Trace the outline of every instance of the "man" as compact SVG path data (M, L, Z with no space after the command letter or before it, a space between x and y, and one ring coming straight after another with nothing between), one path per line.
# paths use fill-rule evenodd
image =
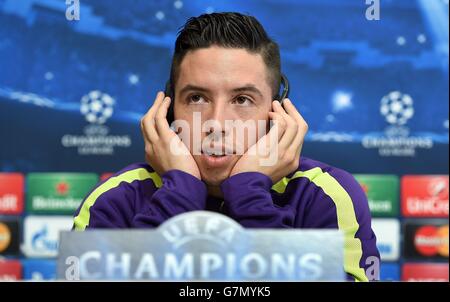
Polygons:
M254 17L233 13L213 13L189 19L176 40L170 78L174 100L159 91L152 106L140 122L144 138L147 163L131 165L100 184L87 196L75 215L74 228L80 230L95 228L151 228L178 214L196 210L209 210L223 213L248 228L331 228L343 230L345 236L345 271L356 280L368 280L366 270L372 263L366 259L379 258L375 236L371 228L371 218L366 197L360 186L349 173L317 161L300 156L307 129L307 124L289 99L274 101L280 86L280 58L278 45L269 38L259 22ZM256 127L230 127L228 121L264 121ZM182 121L173 129L166 118L172 104L175 121ZM216 122L200 128L195 126L198 119ZM244 136L235 135L237 130L247 129Z

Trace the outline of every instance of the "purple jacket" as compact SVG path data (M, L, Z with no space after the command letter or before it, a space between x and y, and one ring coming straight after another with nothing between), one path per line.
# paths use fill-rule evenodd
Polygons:
M74 215L74 230L81 230L99 228L155 228L171 217L188 211L205 210L220 212L234 219L244 227L253 228L309 228L313 229L328 228L342 230L345 236L344 265L345 272L356 280L367 281L366 270L372 264L370 256L374 256L379 260L379 253L376 246L376 238L371 226L371 218L366 195L352 175L345 171L305 157L301 157L299 168L274 185L266 174L255 172L246 172L234 175L223 182L221 188L224 196L223 200L208 196L206 185L195 177L180 170L171 170L160 176L148 164L134 164L120 171L98 185L89 193Z

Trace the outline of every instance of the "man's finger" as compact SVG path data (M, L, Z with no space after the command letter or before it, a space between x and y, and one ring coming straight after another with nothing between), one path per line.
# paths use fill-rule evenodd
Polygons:
M153 144L147 143L145 145L145 154L147 162L149 162L149 161L154 155L155 154L154 149L152 145Z
M145 116L146 116L149 118L154 118L155 116L155 114L163 100L164 100L164 93L161 91L160 90L157 94L153 104L152 105L148 111Z
M156 113L155 118L156 129L159 136L160 137L169 138L176 134L171 130L169 124L167 120L167 114L169 106L170 106L171 100L169 97L165 97L163 102L161 104Z
M303 119L301 123L300 123L298 132L292 144L293 145L289 147L290 151L289 149L290 152L294 152L299 156L301 152L302 147L308 130L308 125L304 121Z
M281 106L279 103L276 108L277 112L279 112L283 117L287 124L286 129L284 133L279 142L280 146L279 146L281 150L286 150L292 143L295 137L298 130L298 125L295 119L290 116ZM285 99L285 101L287 100L289 99Z
M142 130L148 139L152 141L156 141L159 137L155 127L155 114L160 105L164 98L164 93L160 91L161 92L158 92L156 97L154 103L143 118L141 122Z
M141 131L145 141L152 142L156 142L159 138L155 128L155 124L154 119L149 119L145 117L141 119Z
M288 99L284 99L286 100L283 102L285 110L289 116L290 116L300 124L298 125L306 124L305 120L303 118L292 102Z
M283 118L280 113L274 112L269 112L269 118L271 119L273 126L271 127L275 126L275 123L278 127L277 126L278 133L278 141L282 137L286 129L286 125L287 126Z
M296 135L293 141L291 146L289 148L291 152L294 151L298 154L301 152L302 145L306 134L308 129L308 125L294 105L289 99L285 99L283 103L286 111L292 118L294 118L298 125L298 130Z
M286 126L285 122L283 118L279 113L275 112L269 112L269 116L274 123L267 134L260 138L260 139L256 145L260 144L264 145L264 150L259 149L257 152L264 152L264 154L260 154L267 156L269 152L278 147L280 138L286 130ZM263 148L262 146L257 148Z
M298 138L295 139L295 142L294 147L296 143L297 145L296 153L300 154L305 138L308 130L308 126L305 122L303 126L301 126L302 130L299 131Z

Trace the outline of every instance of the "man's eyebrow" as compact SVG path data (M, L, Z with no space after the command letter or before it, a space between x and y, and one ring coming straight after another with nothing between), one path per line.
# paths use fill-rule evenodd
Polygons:
M231 90L233 92L241 92L250 91L255 93L262 97L263 97L263 95L261 91L252 84L248 84L241 87L238 87ZM195 91L206 92L204 93L210 92L210 90L204 87L188 84L180 90L180 94L183 94L189 91Z
M259 96L263 97L261 91L252 84L247 84L247 85L240 87L232 89L233 92L241 92L250 91L258 94Z
M189 84L185 85L180 91L180 94L183 94L189 91L194 91L209 92L210 90L206 88Z

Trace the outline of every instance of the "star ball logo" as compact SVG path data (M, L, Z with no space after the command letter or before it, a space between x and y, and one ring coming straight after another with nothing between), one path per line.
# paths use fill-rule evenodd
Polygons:
M81 102L80 112L84 115L87 122L95 124L103 124L112 116L113 112L113 107L115 102L113 98L109 95L96 90L82 97Z
M381 98L379 112L389 126L384 129L384 133L380 135L369 134L364 136L362 140L363 147L367 149L378 149L379 156L386 157L415 157L417 148L426 149L431 149L433 146L433 141L431 137L423 136L411 136L407 123L413 118L415 113L413 96L400 91L392 91Z
M400 126L405 124L409 119L413 117L414 113L413 100L408 94L403 94L398 91L394 91L383 97L381 101L380 112L385 118L388 123L392 125L396 125Z
M108 94L99 90L93 90L82 96L80 103L80 112L88 124L84 129L84 135L68 134L64 135L61 140L63 146L67 148L76 147L79 155L113 155L116 147L125 148L130 147L132 143L130 135L110 135L110 129L104 124L113 116L116 100Z

